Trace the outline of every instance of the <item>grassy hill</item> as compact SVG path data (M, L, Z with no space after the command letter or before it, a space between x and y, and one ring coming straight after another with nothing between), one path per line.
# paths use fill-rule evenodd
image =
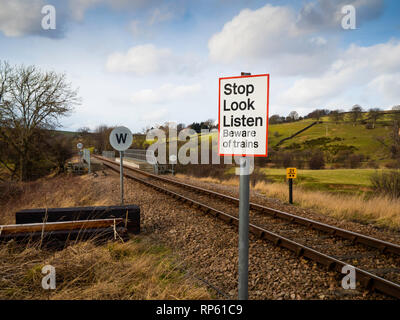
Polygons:
M300 144L300 148L305 148L308 144L318 143L315 139L320 139L326 146L341 145L355 148L353 152L364 154L374 160L380 161L389 159L390 154L389 149L376 139L382 137L386 144L390 143L390 132L391 128L388 125L387 121L378 121L374 129L367 129L365 125L361 124L354 125L349 122L341 122L337 124L331 121L327 118L323 118L321 123L317 124L293 138L285 141L279 147L289 149L296 144ZM315 121L310 119L289 123L269 125L269 148L274 147L282 139L291 135L314 122ZM321 140L320 138L327 138Z
M391 143L391 134L392 128L390 119L390 115L385 115L377 121L374 129L368 129L365 123L359 122L355 125L349 121L342 121L338 123L333 122L327 117L320 118L320 122L296 136L280 144L278 149L283 150L300 150L316 148L333 152L342 148L352 149L355 154L362 154L368 159L383 163L390 160L390 151L389 147ZM277 144L282 140L291 136L297 132L315 122L312 118L294 122L277 124L270 124L268 132L268 150L277 149ZM208 135L203 135L199 138L199 142L204 139L210 138L212 134L214 139L217 139L217 133L213 133ZM364 113L362 121L367 121L368 117L368 113Z

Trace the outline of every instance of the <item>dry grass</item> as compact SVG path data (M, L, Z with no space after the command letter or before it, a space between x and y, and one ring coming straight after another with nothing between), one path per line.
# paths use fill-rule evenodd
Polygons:
M391 229L400 230L400 200L392 199L388 197L378 196L371 198L365 198L364 196L331 194L326 192L304 190L302 187L295 186L294 197L295 204L305 208L309 208L314 209L319 212L333 217L366 223L371 223L383 227L387 227ZM253 189L272 198L277 198L286 202L288 201L288 185L281 183L266 183L262 181L256 183ZM221 181L217 179L208 177L198 179L205 182L234 186L237 186L239 180L236 178ZM182 175L176 175L180 178L186 178Z
M14 215L16 211L29 208L41 208L81 206L114 205L116 201L110 197L111 190L103 181L108 177L100 177L95 179L88 175L80 176L60 175L62 176L47 177L34 182L20 183L19 187L22 191L19 195L3 203L0 202L1 209L0 216L0 224L8 224L15 223Z
M204 286L198 286L194 279L187 277L174 256L169 249L150 242L142 236L137 236L125 243L111 242L102 246L97 246L91 241L78 243L59 251L42 250L36 245L22 246L11 242L0 246L0 299L211 299L210 294ZM117 177L106 177L101 174L96 179L91 176L68 176L48 177L35 182L21 184L21 192L11 200L1 203L0 224L15 223L14 213L20 209L33 208L102 205L115 205L119 199L115 183L109 183ZM57 286L56 290L44 290L41 285L42 278L41 269L46 263L56 267L56 276Z
M205 288L195 285L191 279L186 277L172 257L168 249L151 244L141 237L137 237L125 243L109 243L103 246L96 246L90 242L83 242L56 252L41 250L34 246L26 247L19 247L12 243L0 246L0 299L7 299L211 299L210 295ZM41 285L42 277L41 270L43 266L48 264L54 266L56 270L56 290L44 290Z

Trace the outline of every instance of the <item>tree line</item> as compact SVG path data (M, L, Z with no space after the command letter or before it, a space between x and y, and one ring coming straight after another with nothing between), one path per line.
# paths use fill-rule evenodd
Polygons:
M25 181L35 178L52 169L62 167L65 161L72 154L68 139L53 130L59 126L60 118L67 116L71 113L74 107L80 103L77 90L68 82L65 74L59 74L53 71L44 71L34 66L13 66L6 62L0 60L0 180L8 179Z
M305 119L313 119L316 121L321 121L322 118L328 116L330 121L337 124L344 121L350 121L355 127L363 118L363 114L366 114L367 118L364 124L366 124L368 129L374 129L378 120L383 117L385 113L382 109L378 108L372 108L365 110L359 105L354 105L350 111L346 111L339 109L332 110L324 109L316 109L311 112L303 117L299 116L296 111L291 111L288 116L284 117L277 114L272 115L269 119L269 124L276 124L292 122L299 121ZM392 118L396 119L400 118L400 106L395 106L392 108L392 112L386 112L392 114Z

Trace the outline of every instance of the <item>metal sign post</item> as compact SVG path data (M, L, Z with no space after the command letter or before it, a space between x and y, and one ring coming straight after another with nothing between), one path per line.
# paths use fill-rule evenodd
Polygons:
M296 179L297 177L297 168L287 168L287 177L289 185L289 203L292 204L293 204L293 179Z
M238 280L238 296L239 300L248 300L248 276L249 254L249 208L250 170L250 160L249 156L258 156L267 157L268 127L269 81L269 74L253 75L249 73L243 73L238 77L227 77L219 79L219 156L240 156L240 168L239 172L240 176L239 195L239 241L238 245L239 249Z
M109 140L112 147L118 151L120 155L120 189L121 201L121 205L124 205L124 192L123 171L123 161L124 151L128 149L132 145L133 137L131 132L128 128L124 127L115 127L110 134Z
M123 175L123 151L121 151L119 152L120 156L120 185L121 205L124 205L124 192Z
M79 150L79 161L81 166L83 166L82 155L82 151L83 145L82 143L78 143L77 146L77 147Z
M176 155L173 154L169 156L169 161L171 164L171 170L173 172L171 172L173 176L175 174L174 169L174 164L176 163L177 159Z
M239 273L238 286L238 296L239 300L248 300L248 271L249 249L249 187L250 183L249 166L249 159L243 156L240 160L240 174L239 197L239 265L238 269Z

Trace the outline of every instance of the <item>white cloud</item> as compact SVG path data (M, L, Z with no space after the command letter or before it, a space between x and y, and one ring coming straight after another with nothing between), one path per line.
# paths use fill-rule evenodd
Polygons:
M297 23L299 27L309 29L321 31L323 29L341 30L341 20L344 16L341 11L342 7L346 5L353 5L356 11L356 23L357 27L367 21L375 19L382 14L384 5L383 0L316 0L318 1L307 2L302 8L297 18Z
M141 30L140 26L139 28L140 22L139 20L132 20L129 24L128 26L128 30L132 33L132 35L136 37L137 36L140 34L140 28Z
M201 90L201 84L185 85L179 85L165 84L159 88L153 89L147 89L139 91L133 94L130 99L132 103L137 104L159 104L171 102L175 101L180 100L191 95L199 93Z
M291 75L313 73L318 73L324 71L325 65L333 59L337 51L333 43L320 36L299 28L296 22L296 13L291 7L279 6L273 6L268 4L257 10L246 9L242 11L230 21L225 24L222 30L211 37L208 43L210 59L216 62L231 63L255 62L254 63L264 62L269 71L283 75Z
M43 0L33 0L29 1L21 0L0 0L0 30L5 36L12 37L18 37L27 34L37 34L42 31L41 24L42 17L41 10L45 4Z
M162 108L160 109L154 110L146 113L142 115L141 120L151 122L160 120L165 119L168 113L168 111L166 108Z
M135 11L152 8L155 6L163 5L163 0L69 0L69 3L68 3L71 15L75 20L81 21L84 17L86 11L93 7L97 5L106 5L114 10L131 10ZM159 13L162 14L161 10ZM162 16L160 14L160 19Z
M108 58L106 66L107 70L111 72L130 72L141 75L171 70L176 59L169 48L157 48L151 44L146 45L140 45L133 47L126 53L122 53L118 52L111 54Z
M280 104L293 105L293 104L301 106L308 105L318 106L325 105L337 96L343 95L347 92L358 90L362 92L363 96L372 96L380 93L385 100L394 103L393 99L399 97L398 90L400 67L400 41L392 41L367 47L362 47L354 45L341 54L339 58L331 64L329 70L319 77L306 77L295 81L294 85L280 96Z
M375 19L383 12L383 0L317 0L306 2L299 12L290 6L275 6L268 4L256 10L244 9L224 25L221 31L214 34L209 40L208 45L210 59L215 62L230 64L234 63L258 66L260 63L264 63L266 69L271 73L288 76L318 74L326 72L328 67L337 57L340 53L336 37L331 32L322 36L321 32L331 29L344 34L341 24L341 20L344 15L340 12L343 6L350 4L355 7L357 15L357 26L364 21Z
M19 37L27 35L38 35L48 37L58 37L62 36L68 20L83 21L86 11L96 6L104 5L114 10L126 10L146 12L151 13L150 22L156 23L172 19L175 14L174 7L168 8L162 8L165 3L161 0L70 0L66 1L62 0L0 0L0 30L6 37ZM57 17L57 29L49 31L41 29L41 22L44 15L41 14L41 9L48 4L55 5Z
M95 5L100 3L102 0L69 0L69 7L72 18L78 21L82 21L84 17L86 10L91 7Z
M152 44L146 44L144 45L140 45L130 48L126 53L116 52L109 56L106 63L106 69L110 72L122 72L133 73L141 76L158 73L186 73L197 68L199 62L193 58L188 56L178 56L172 53L172 51L168 48L158 48Z
M391 105L399 104L400 98L400 73L393 73L395 74L383 75L379 76L370 82L368 85L369 90L378 91L383 97L384 101L382 101L382 104Z
M297 50L299 42L297 39L300 34L295 24L295 15L293 10L287 7L274 7L269 4L257 10L244 9L230 21L225 24L221 32L213 35L208 43L211 59L228 63L241 58L263 58L269 55L275 55L285 50Z
M155 8L151 16L149 21L149 25L153 25L154 24L164 22L173 19L175 15L172 11L164 10L159 9L161 8Z

